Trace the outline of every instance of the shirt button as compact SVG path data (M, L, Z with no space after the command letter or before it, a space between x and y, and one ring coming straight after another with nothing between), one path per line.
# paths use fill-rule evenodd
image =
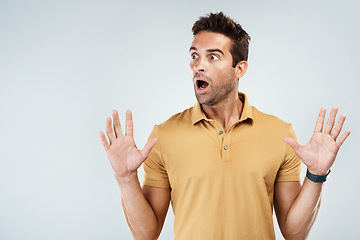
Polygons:
M224 149L227 150L228 148L227 144L226 146L225 144Z
M223 131L220 130L219 133L220 135L223 134Z

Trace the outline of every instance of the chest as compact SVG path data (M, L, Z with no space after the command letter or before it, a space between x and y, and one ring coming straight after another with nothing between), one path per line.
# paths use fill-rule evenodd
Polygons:
M219 130L214 129L185 131L178 135L165 141L170 147L165 147L163 153L164 160L170 183L173 189L177 189L194 185L204 185L217 183L241 185L246 181L263 182L267 188L272 188L277 173L284 159L284 154L285 144L282 140L283 136L275 134L266 134L262 129L258 129L245 126L225 133L219 133Z

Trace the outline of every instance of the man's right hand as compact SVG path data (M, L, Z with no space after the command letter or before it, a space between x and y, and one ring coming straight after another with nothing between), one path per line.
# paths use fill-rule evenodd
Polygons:
M115 110L112 111L113 125L110 117L105 120L106 126L106 133L108 140L106 138L104 132L98 132L103 146L106 151L108 158L113 169L115 174L116 178L120 180L129 178L137 174L137 170L140 166L146 159L150 151L155 145L158 139L154 138L149 139L142 150L139 150L135 144L133 136L133 125L132 114L129 109L126 113L126 120L125 135L123 135L119 118L118 112Z

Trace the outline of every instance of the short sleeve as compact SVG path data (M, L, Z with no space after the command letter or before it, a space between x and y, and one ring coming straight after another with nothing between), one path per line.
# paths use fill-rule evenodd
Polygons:
M159 132L160 127L156 125L153 129L151 135L150 133L149 139L154 137L158 139L158 141L149 154L148 158L144 161L143 166L144 172L143 185L155 187L162 187L166 188L170 186L166 169L161 153L161 138Z
M301 180L300 176L301 172L301 159L297 156L295 152L291 146L285 143L286 147L285 145L284 161L279 170L277 174L276 181L277 182L295 181L299 181ZM297 138L291 124L289 124L289 134L288 136L296 140L297 140Z

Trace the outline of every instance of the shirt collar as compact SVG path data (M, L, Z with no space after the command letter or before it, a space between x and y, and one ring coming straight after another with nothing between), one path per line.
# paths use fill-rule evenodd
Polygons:
M241 115L239 122L245 121L247 118L254 120L253 111L253 110L250 104L249 104L247 96L244 93L240 92L238 94L239 98L243 103L243 107ZM205 114L201 107L201 104L198 102L197 101L193 108L192 119L192 123L193 125L202 120L211 121L211 119L208 119Z

